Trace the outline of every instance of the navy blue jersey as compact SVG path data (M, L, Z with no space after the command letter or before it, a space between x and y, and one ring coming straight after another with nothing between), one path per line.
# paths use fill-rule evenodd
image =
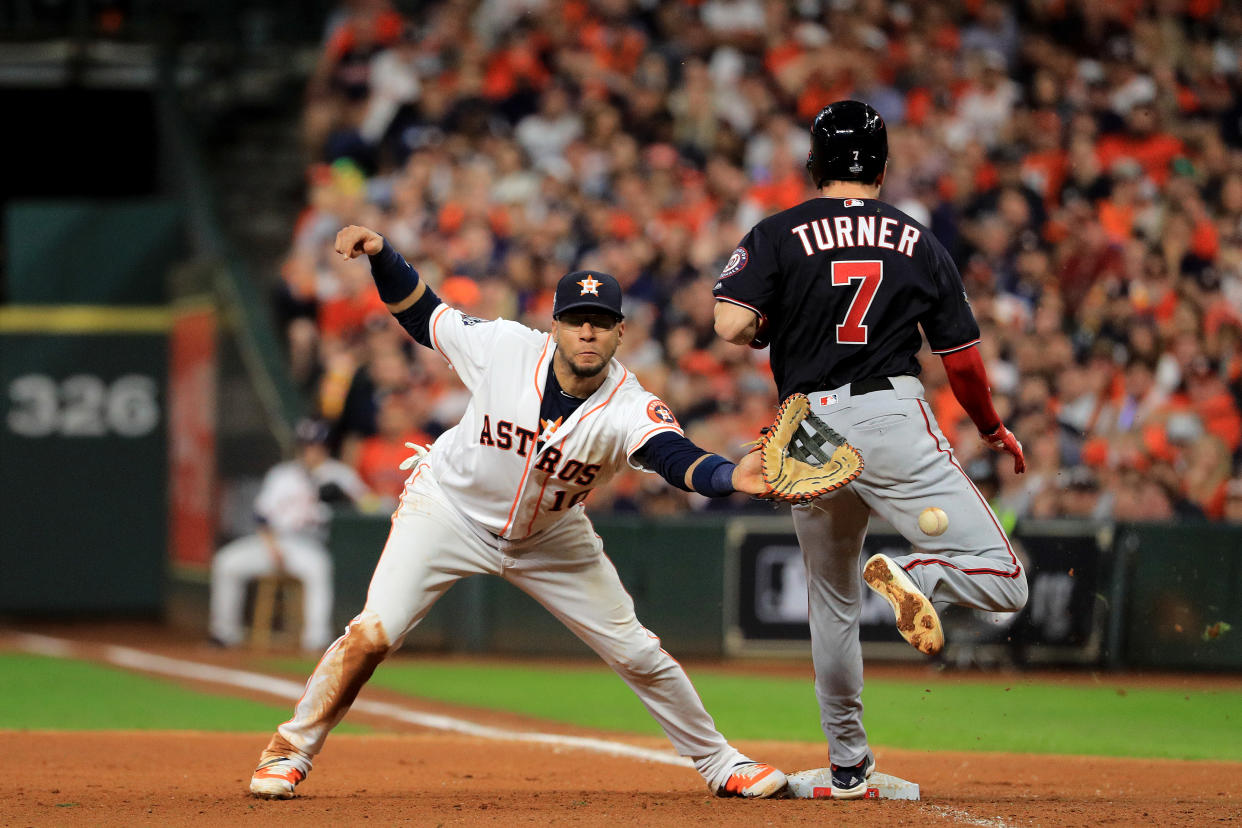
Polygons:
M755 310L769 319L770 361L781 400L796 392L810 393L873 377L919 374L916 355L922 346L920 324L934 353L944 354L976 344L980 331L968 303L960 273L945 249L926 228L890 204L872 199L818 197L762 220L743 238L714 287L715 298Z

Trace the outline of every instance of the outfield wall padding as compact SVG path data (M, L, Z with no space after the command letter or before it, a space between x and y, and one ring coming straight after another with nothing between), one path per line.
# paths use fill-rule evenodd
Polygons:
M1019 526L1014 535L1021 553L1032 565L1032 602L1008 630L998 626L990 641L957 614L946 616L958 644L988 644L1006 650L1019 648L1019 662L1169 669L1242 669L1242 527L1217 524L1107 525L1044 520ZM763 593L762 583L750 580L773 568L775 559L756 569L764 549L797 548L788 517L738 518L717 515L651 519L604 515L591 518L635 603L638 617L678 658L809 651L804 629L789 620L747 617L740 606ZM530 598L497 577L477 577L455 585L406 640L411 648L437 651L556 656L586 655L586 648ZM371 573L390 529L388 518L341 514L333 524L331 545L336 563L338 594L336 618L341 627L362 607ZM864 630L869 654L885 658L919 657L893 635L887 619ZM883 547L900 545L901 539L876 526L875 541ZM745 537L755 538L760 545L749 552ZM793 566L797 561L787 555L780 560Z
M171 316L164 308L18 308L0 307L0 522L0 613L157 613L162 605L167 533L167 329Z
M1117 547L1124 573L1121 618L1123 663L1129 667L1172 669L1242 669L1242 530L1235 526L1202 523L1177 525L1131 525L1118 532Z

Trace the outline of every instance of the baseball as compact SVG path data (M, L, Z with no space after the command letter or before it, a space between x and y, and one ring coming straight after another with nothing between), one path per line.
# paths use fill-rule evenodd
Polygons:
M918 526L926 535L935 536L942 534L948 528L948 516L940 507L926 507L918 516Z

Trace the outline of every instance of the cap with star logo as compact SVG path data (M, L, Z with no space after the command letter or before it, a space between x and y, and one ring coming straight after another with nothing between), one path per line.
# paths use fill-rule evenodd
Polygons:
M622 290L616 279L611 275L597 271L583 270L569 273L562 277L558 283L554 300L553 317L557 318L562 314L571 310L584 311L590 309L612 313L619 319L625 319L622 310Z

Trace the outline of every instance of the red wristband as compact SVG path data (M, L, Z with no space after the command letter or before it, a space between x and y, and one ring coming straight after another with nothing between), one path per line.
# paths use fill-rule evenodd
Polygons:
M942 359L951 389L959 403L971 418L981 434L990 434L995 432L1002 422L993 405L984 364L977 348L970 347L942 355Z

